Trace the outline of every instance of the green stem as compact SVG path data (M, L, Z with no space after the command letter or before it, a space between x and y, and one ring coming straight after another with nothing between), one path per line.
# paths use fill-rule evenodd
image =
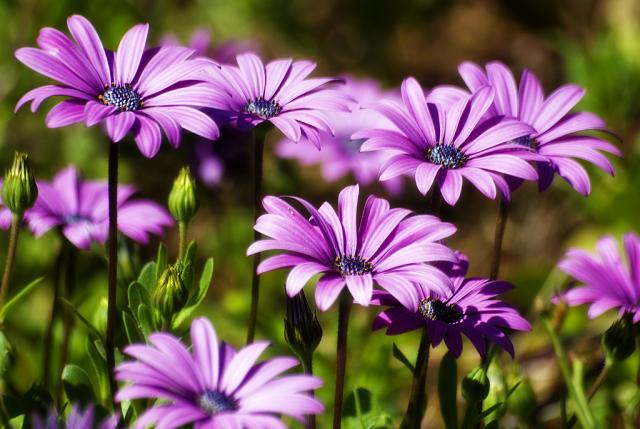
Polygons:
M15 213L12 216L9 241L4 271L0 288L0 309L4 306L8 294L9 284L11 276L17 246L19 231L19 227L23 216Z
M500 197L498 211L496 219L494 238L494 244L493 248L490 272L490 280L496 280L498 277L500 267L502 248L503 240L509 212L509 202L505 201L504 198Z
M477 418L479 413L478 402L471 402L467 404L467 405L461 428L463 429L467 429L472 427L473 423Z
M74 245L69 244L65 269L65 274L64 297L67 301L72 302L72 297L75 289L76 269L76 264L78 252ZM64 306L63 317L63 340L61 352L61 357L58 374L61 375L65 366L69 359L69 349L73 325L73 315L70 306ZM56 395L59 404L61 404L63 388L62 382L59 376L58 381Z
M421 425L427 405L426 381L427 377L429 356L430 344L427 328L423 328L414 369L412 387L406 413L401 424L401 429L420 429Z
M592 429L596 427L595 419L592 414L586 398L581 389L577 389L575 385L572 373L566 353L557 334L553 328L551 321L547 315L543 315L541 319L544 327L550 337L554 351L557 360L570 397L573 401L575 406L575 411L578 420L585 429Z
M595 395L606 379L609 373L612 363L608 358L604 364L596 379L590 388L587 397L587 401L590 401ZM572 416L567 425L568 428L572 428L575 424L577 420L576 415Z
M60 279L67 249L66 243L66 239L63 238L56 260L55 265L53 283L53 296L49 321L45 336L45 347L42 365L43 377L43 381L45 388L49 387L50 379L51 353L53 349L53 334L56 320L58 316L59 307Z
M254 224L255 224L261 212L262 188L264 145L266 134L264 130L256 128L253 132L254 145L254 188L253 192L254 200ZM261 259L261 253L256 253L253 257L252 284L251 285L251 302L247 336L247 344L252 343L255 337L258 310L260 278L256 271ZM260 238L260 234L254 228L254 242Z
M179 221L178 223L179 231L179 250L178 259L181 260L184 258L186 245L187 223L183 221Z
M313 352L311 352L302 357L301 358L304 373L308 375L313 375ZM306 416L307 428L309 429L316 429L316 417L313 413ZM311 397L315 397L315 392L311 390L310 395Z
M107 318L106 337L105 342L108 377L112 402L115 407L115 397L117 386L114 376L115 358L115 349L114 332L117 300L117 272L118 268L117 251L117 193L118 171L118 155L119 144L115 143L110 143L108 167L108 189L109 211L108 257L108 297Z
M349 318L352 302L351 294L344 289L341 293L339 305L337 341L336 360L336 378L334 396L334 400L333 429L340 429L342 420L343 399L345 379L347 355L347 339Z

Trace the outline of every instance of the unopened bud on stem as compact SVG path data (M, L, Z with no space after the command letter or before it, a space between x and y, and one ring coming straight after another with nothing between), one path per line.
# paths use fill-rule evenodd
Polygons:
M6 172L2 189L2 198L4 203L13 213L21 216L24 212L33 206L37 198L38 192L36 181L32 173L28 160L28 155L17 151L14 156L14 161L12 167Z

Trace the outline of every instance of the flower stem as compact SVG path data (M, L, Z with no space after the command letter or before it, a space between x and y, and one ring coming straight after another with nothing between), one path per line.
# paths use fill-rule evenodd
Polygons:
M60 246L57 258L55 263L53 283L53 297L49 322L47 328L45 336L45 347L42 364L43 374L43 382L46 389L49 386L50 378L50 372L51 354L53 347L53 336L55 321L58 316L60 287L60 278L66 254L67 248L65 241L63 241Z
M313 375L313 353L308 353L301 357L301 361L303 368L304 373L308 375ZM306 419L307 425L307 429L316 429L316 416L313 414L309 414ZM311 397L315 397L315 393L313 390L309 393Z
M604 364L596 379L590 388L587 395L587 401L590 401L595 395L606 379L609 373L611 365L611 361L607 359ZM574 416L572 416L567 425L568 428L572 428L578 420L575 414Z
M76 264L78 252L74 246L69 244L67 254L65 271L64 297L67 301L72 302L72 297L75 289L76 269ZM73 316L71 308L64 306L63 317L63 340L61 352L61 356L58 374L61 375L69 358L69 349L71 336L73 325ZM63 387L61 379L59 377L58 382L56 396L59 404L61 404Z
M496 280L498 276L500 267L501 256L503 239L509 212L509 202L506 201L500 196L498 212L496 219L495 231L490 273L490 280Z
M422 333L415 365L414 367L413 380L410 396L406 413L400 427L403 429L420 429L422 420L426 409L428 400L426 392L426 384L430 346L428 332L425 326Z
M336 376L334 400L333 429L341 429L344 387L346 366L347 354L347 338L349 317L352 303L350 294L344 290L341 293L339 305L337 341L336 362Z
M12 216L9 241L4 271L0 288L0 308L4 307L8 293L10 279L16 252L20 223L22 219L22 215L13 213Z
M111 398L114 404L117 387L114 376L115 358L115 352L114 329L116 312L117 286L117 270L118 266L117 255L117 193L118 171L118 158L119 144L111 142L109 151L108 172L109 225L108 238L108 300L107 315L106 338L105 344L107 361L107 367Z
M257 128L253 130L254 150L254 185L253 190L254 202L254 225L257 220L261 211L262 189L263 162L264 150L264 142L266 134L262 129ZM256 271L261 259L261 253L256 253L253 257L252 284L251 285L251 303L248 327L247 336L247 344L252 343L255 337L258 307L260 278ZM254 230L254 242L260 238L260 233Z
M179 231L179 250L178 259L181 260L184 258L186 245L187 223L183 221L179 221L178 223Z

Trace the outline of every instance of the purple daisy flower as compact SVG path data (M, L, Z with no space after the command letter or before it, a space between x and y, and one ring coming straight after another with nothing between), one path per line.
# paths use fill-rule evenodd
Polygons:
M105 429L116 429L118 420L115 416L109 416L97 425L94 425L94 409L93 405L89 405L82 411L77 404L73 404L66 421L60 424L58 415L55 409L51 409L47 415L46 420L37 415L32 416L32 425L34 429L86 429L90 428Z
M312 145L298 143L286 138L280 141L276 147L277 154L284 158L297 159L304 167L320 163L323 179L334 183L350 173L360 185L368 185L377 180L380 168L387 157L383 152L360 152L363 140L355 140L351 138L352 134L362 129L375 127L393 129L393 124L378 112L368 109L360 109L361 104L373 102L393 95L382 91L378 83L371 79L360 80L350 77L344 77L345 84L342 90L359 104L350 112L328 112L327 116L334 128L335 134L325 133L320 133L321 143L320 150ZM390 193L398 193L403 185L400 177L382 183Z
M257 47L255 41L227 40L220 43L213 44L211 32L205 28L198 28L193 31L189 40L188 47L194 50L194 54L198 56L206 56L222 64L230 64L234 62L237 55L250 51L256 51ZM161 38L160 43L163 46L180 46L180 42L176 36L172 34L167 34Z
M455 226L430 215L412 215L410 210L398 208L390 209L389 204L386 200L372 196L367 199L359 225L357 219L359 186L348 186L339 193L338 214L329 203L324 203L318 210L302 198L292 198L305 207L310 219L304 216L282 199L271 196L263 198L263 205L267 213L259 217L254 229L269 238L253 243L247 251L248 255L270 250L280 250L286 252L265 259L257 268L259 274L281 268L292 267L286 281L286 293L291 297L297 294L314 275L323 274L316 285L315 298L317 306L321 311L327 310L335 301L345 285L358 304L367 306L371 300L374 282L395 295L404 293L403 289L412 287L411 282L423 279L432 283L432 287L445 290L450 286L449 278L436 268L425 263L432 261L457 261L453 251L438 242L456 232Z
M31 90L18 101L16 110L31 100L31 110L36 111L44 99L53 96L68 97L56 105L47 115L46 123L49 128L61 127L84 121L88 127L103 122L112 142L118 142L131 132L141 153L147 157L154 157L160 148L163 130L172 146L177 147L180 143L181 127L209 139L216 139L219 134L218 126L211 118L200 111L197 107L207 106L220 95L214 86L196 80L204 68L214 64L210 59L190 59L194 51L183 47L164 47L145 50L148 28L148 24L135 25L124 35L116 52L106 50L93 26L83 16L75 15L68 18L67 24L76 44L63 33L53 28L42 28L37 41L39 48L22 48L15 51L16 58L32 69L58 82L62 85L47 85Z
M532 133L531 127L509 118L482 119L493 102L494 90L489 87L480 88L476 93L461 98L447 107L431 101L414 78L406 78L401 87L403 104L390 100L385 100L370 106L392 121L399 131L375 128L362 130L354 134L354 139L368 139L362 146L363 151L388 151L393 153L381 170L380 180L386 180L408 173L414 174L418 190L425 196L436 181L445 201L450 205L455 205L461 193L463 179L467 179L485 196L495 200L498 188L508 199L509 189L501 174L506 174L524 179L533 180L538 179L535 170L524 160L513 153L514 145L507 142Z
M536 159L539 177L539 188L542 192L550 186L556 173L566 180L576 191L585 196L590 193L590 182L587 172L575 159L581 159L592 163L609 174L614 175L614 169L610 161L600 151L621 156L621 152L612 144L596 137L578 134L585 131L599 130L607 132L606 125L601 118L590 112L568 112L584 97L585 89L573 84L563 85L545 98L540 82L532 72L526 69L522 72L519 88L511 71L501 62L491 62L487 64L484 72L477 64L466 62L459 65L459 72L469 89L474 92L487 85L494 87L496 95L491 106L487 112L488 115L502 115L520 120L533 128L532 133L513 139L515 143L543 157Z
M230 345L219 343L213 327L207 319L200 318L193 321L191 327L192 353L174 336L164 333L156 333L149 336L150 345L138 344L127 346L123 352L133 357L135 361L124 362L116 367L116 379L132 383L120 389L116 396L117 401L146 398L163 400L144 412L137 420L135 428L145 428L152 424L159 428L172 428L193 423L195 428L249 428L282 429L286 427L280 420L279 415L288 415L302 422L305 415L323 413L324 405L307 393L322 386L322 381L316 377L305 375L279 375L299 364L296 359L289 357L279 357L257 364L256 360L270 343L256 342L237 352Z
M106 181L82 181L74 167L70 166L59 172L51 182L38 181L39 194L35 205L24 214L30 228L37 238L55 227L59 227L66 238L78 248L88 249L92 243L105 244L108 234L108 185ZM173 221L170 215L162 206L147 200L131 200L135 190L132 186L118 186L118 228L120 232L137 242L145 244L149 241L149 234L161 235L164 228L172 225Z
M634 324L640 322L640 237L634 233L630 232L624 235L623 241L626 263L621 256L615 241L610 235L599 239L596 246L598 255L596 256L579 249L570 249L566 254L563 260L558 264L559 268L581 282L583 286L572 288L561 295L569 305L574 306L590 303L588 314L590 318L594 318L606 311L613 308L619 309L620 313L628 313L632 315Z
M465 278L468 267L468 259L458 252L459 262L454 264L440 264L450 276L453 284L452 288L443 292L434 290L421 283L416 283L414 288L406 289L402 296L393 296L384 292L375 292L373 303L390 307L379 314L374 322L373 330L385 328L387 335L395 335L421 328L426 326L432 346L437 346L443 340L448 348L455 357L460 356L462 349L462 333L470 340L481 356L486 354L486 339L493 342L504 349L513 357L514 353L513 345L502 329L506 328L524 331L530 330L531 326L513 307L495 298L513 287L510 283L480 278Z
M227 97L220 102L218 97L211 101L209 106L221 110L231 123L242 129L250 129L265 121L269 121L291 140L298 141L303 137L319 147L321 141L319 132L332 132L332 128L326 115L325 111L349 111L350 99L342 92L331 88L331 84L341 82L334 78L306 78L316 67L315 63L308 61L294 61L287 59L272 61L265 66L260 58L254 52L236 56L238 67L223 65L220 70L210 72L210 78L213 83L226 91Z

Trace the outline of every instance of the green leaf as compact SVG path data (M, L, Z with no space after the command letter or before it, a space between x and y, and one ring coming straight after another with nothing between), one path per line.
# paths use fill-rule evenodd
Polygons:
M101 357L104 362L106 362L106 351L104 345L104 343L100 340L94 340L94 342L93 343L98 353Z
M356 417L360 418L365 414L369 413L372 409L372 395L370 391L362 387L355 388L345 400L343 405L344 411L343 413L345 417Z
M148 335L156 330L152 311L151 307L147 306L144 304L140 304L138 308L137 315L138 322L144 336L146 338Z
M54 403L53 399L48 391L41 384L33 384L28 391L19 397L6 395L1 396L9 418L12 419L28 412L34 412L40 415L46 415Z
M145 264L140 273L138 277L138 283L142 285L147 291L151 291L155 287L157 276L157 264L154 262L150 262Z
M5 335L4 332L0 331L0 378L8 371L12 368L15 361L15 354L13 346Z
M193 265L195 264L195 260L197 251L197 244L195 240L192 240L188 245L185 251L185 254L183 258L183 262L186 263Z
M69 364L64 367L62 375L63 387L66 395L70 402L85 405L95 402L95 397L91 382L89 377L85 370L75 365Z
M138 308L140 304L151 306L151 297L149 291L141 283L137 282L133 282L129 285L128 292L128 305L132 312L133 312Z
M9 312L13 306L15 306L18 302L29 294L45 277L41 277L34 280L24 287L14 296L8 301L0 311L0 324L4 321L6 316Z
M102 335L97 328L94 327L92 323L87 320L74 306L72 303L64 298L59 299L72 310L77 318L80 320L94 337L103 341Z
M94 378L97 382L98 394L101 401L107 398L105 375L106 373L106 359L101 355L95 342L90 340L86 340L86 351L91 361L94 372Z
M438 390L440 407L441 413L446 429L455 429L458 427L456 398L457 394L457 364L455 358L448 351L443 357L440 366L438 381Z
M126 334L130 344L135 343L140 343L144 342L144 337L142 332L137 322L128 312L122 311L122 319Z
M166 269L168 262L167 252L166 247L163 242L159 244L158 251L156 261L156 272L154 282L161 273Z
M206 262L198 284L198 290L189 299L186 306L173 318L172 326L174 329L180 326L200 304L206 295L211 284L211 280L213 275L214 263L213 258L209 258Z
M416 370L414 366L399 348L394 341L393 346L393 356L399 361L406 367L410 370L413 375L415 371Z

